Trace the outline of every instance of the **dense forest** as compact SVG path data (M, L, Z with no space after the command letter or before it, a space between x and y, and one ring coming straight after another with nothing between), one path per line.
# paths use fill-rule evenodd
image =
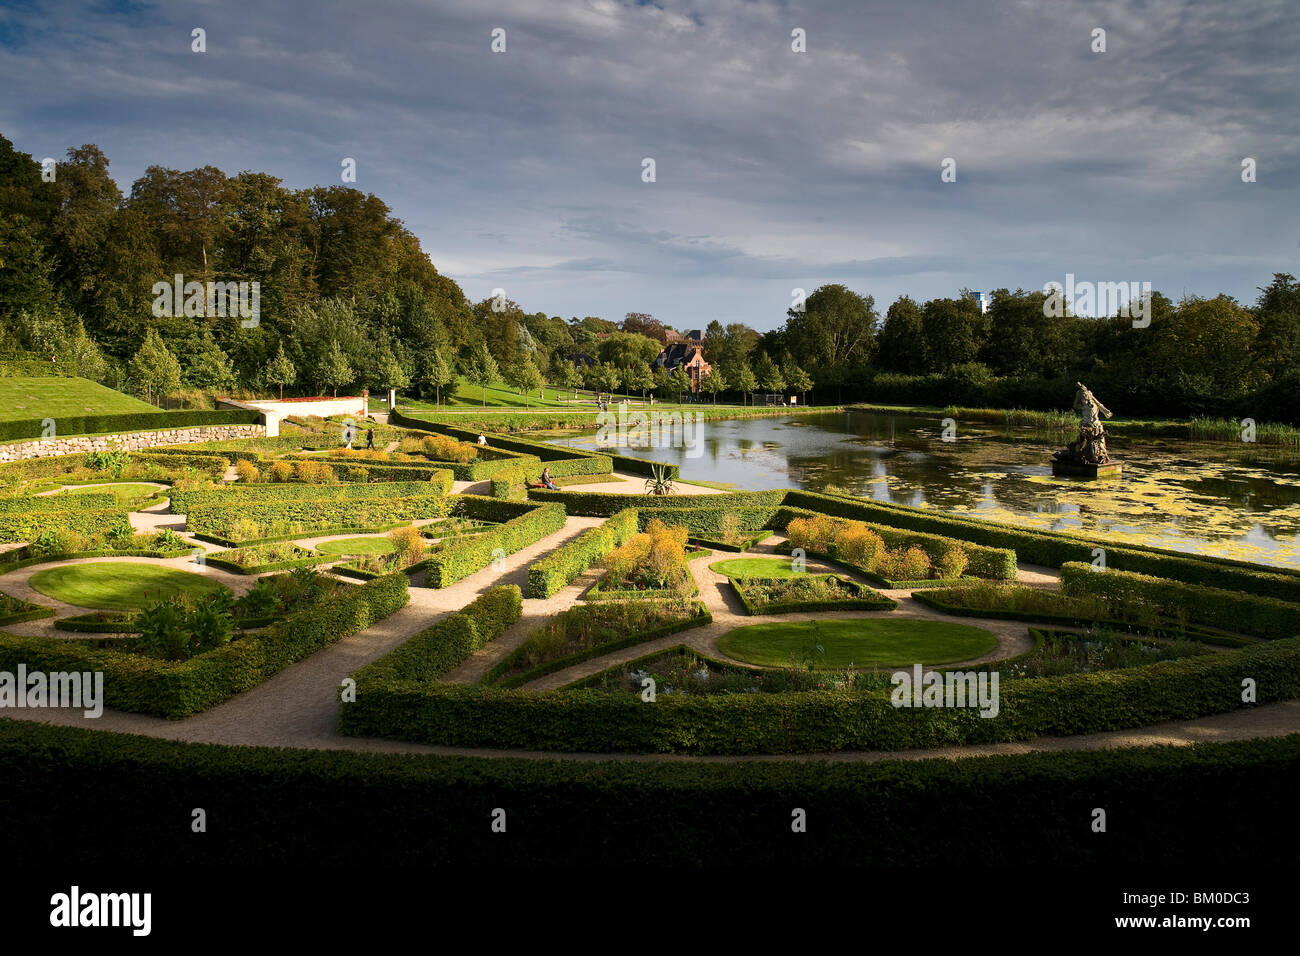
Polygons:
M93 144L71 149L50 175L0 135L0 370L7 374L78 374L148 397L200 404L214 394L277 391L293 395L390 386L433 398L463 378L474 384L501 381L526 392L548 384L632 392L681 392L685 379L648 368L671 327L639 312L616 320L531 314L511 300L469 302L456 282L439 273L414 237L381 199L341 185L292 190L266 173L149 167L124 196L109 174L109 159ZM1043 292L995 290L987 313L970 293L920 303L903 296L880 313L872 296L835 284L820 287L774 331L762 335L746 324L708 323L704 351L714 370L702 389L713 400L764 392L812 392L817 399L1056 408L1068 403L1080 378L1124 414L1249 415L1260 420L1300 422L1300 284L1279 272L1249 306L1224 295L1174 302L1157 292L1150 297L1150 325L1137 329L1130 318L1049 317ZM180 274L189 282L259 282L260 312L255 327L244 327L237 315L156 315L154 284ZM754 316L764 326L778 316Z

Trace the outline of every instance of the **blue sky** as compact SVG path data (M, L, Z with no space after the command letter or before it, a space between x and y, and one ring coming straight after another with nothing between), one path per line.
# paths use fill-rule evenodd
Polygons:
M267 171L293 187L340 182L340 161L356 158L359 188L378 194L420 239L436 266L478 300L500 286L529 312L614 318L642 310L680 328L740 320L765 331L781 324L793 290L839 281L886 306L901 293L927 299L968 288L1039 288L1050 280L1145 281L1173 296L1227 292L1248 303L1277 270L1300 275L1300 142L1298 135L1300 16L1289 2L1021 2L623 3L614 0L178 2L5 2L0 13L0 132L39 159L91 141L105 150L124 192L148 164ZM206 29L207 53L190 52L194 27ZM1257 161L1257 183L1240 181L1245 156ZM940 164L954 158L958 181L941 183ZM506 30L506 52L491 52L491 30ZM806 30L807 53L790 50L794 28ZM1106 29L1106 53L1090 51L1096 27ZM656 162L656 183L641 182L645 157Z

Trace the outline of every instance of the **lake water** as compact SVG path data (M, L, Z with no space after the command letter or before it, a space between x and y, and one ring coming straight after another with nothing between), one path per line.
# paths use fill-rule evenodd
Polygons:
M1092 531L1149 545L1300 568L1300 469L1241 461L1241 449L1171 440L1109 437L1110 454L1125 464L1119 480L1095 482L1052 478L1051 453L1066 442L987 426L959 423L954 441L942 441L940 419L855 411L702 423L698 447L631 447L625 453L679 464L683 480L726 482L748 490L793 487L819 491L831 484L865 497L1039 528ZM594 431L548 439L558 443L598 450Z

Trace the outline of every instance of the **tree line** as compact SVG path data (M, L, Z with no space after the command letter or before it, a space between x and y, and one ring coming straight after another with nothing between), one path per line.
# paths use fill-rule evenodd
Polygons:
M245 171L231 177L211 166L184 172L151 165L124 195L109 175L109 159L93 144L70 149L50 180L38 162L0 135L0 362L10 373L82 375L154 400L188 392L317 394L358 388L408 390L437 401L465 380L480 394L501 381L527 398L543 386L681 398L692 390L687 374L652 367L672 328L646 313L629 313L620 320L529 313L504 296L471 303L455 281L439 273L416 239L380 198L343 185L290 190L272 175ZM1238 414L1295 423L1300 410L1300 284L1280 272L1249 306L1228 297L1171 299L1152 293L1149 326L1137 328L1129 317L1088 318L1046 308L1044 292L996 289L986 313L970 292L921 302L902 296L880 314L873 297L834 283L817 289L772 332L761 334L745 323L709 322L702 342L712 370L699 384L706 401L770 392L836 400L1062 407L1080 378L1125 413ZM179 274L193 282L259 282L261 310L255 327L243 327L239 315L155 315L153 285Z

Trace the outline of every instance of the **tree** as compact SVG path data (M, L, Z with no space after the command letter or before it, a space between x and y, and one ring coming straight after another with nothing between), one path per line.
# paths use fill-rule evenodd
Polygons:
M877 338L877 363L881 369L908 374L920 374L925 368L923 317L921 308L911 297L901 296L887 310L885 320Z
M510 377L508 381L511 385L520 389L525 399L525 404L528 408L528 398L530 391L536 389L541 390L545 380L531 358L527 358L512 368Z
M576 396L576 389L583 385L583 375L574 362L570 361L552 362L551 383L571 391L571 402Z
M187 355L185 379L188 384L198 388L213 391L230 391L236 384L235 370L228 356L220 347L211 333L206 331L197 341L192 341L186 351Z
M467 369L467 377L471 384L479 386L481 390L482 407L486 407L486 387L494 383L499 378L499 369L496 361L485 343L481 343L472 350Z
M434 348L420 354L417 366L417 381L422 389L432 389L435 393L435 405L441 405L441 390L455 383L456 379L455 371L445 358L441 349Z
M625 367L637 364L650 364L662 351L661 343L643 335L624 332L615 332L599 343L598 352L600 360L621 367Z
M986 320L972 300L943 298L927 301L923 308L923 337L926 359L926 370L934 372L947 372L957 366L973 362L977 359L986 338Z
M712 396L713 402L716 406L718 394L726 390L728 383L724 375L717 366L712 366L709 371L705 372L702 377L700 383L701 390L708 393Z
M748 363L742 361L732 368L727 368L724 372L727 381L734 387L741 391L744 404L748 404L748 398L757 385L757 380Z
M660 396L670 388L670 376L666 368L657 365L653 368L652 375L652 389L656 394Z
M678 403L680 404L681 398L683 392L690 392L692 383L689 376L681 365L673 370L669 378L670 385L677 394Z
M805 395L813 386L813 379L800 366L790 366L782 370L788 387L800 395L800 403L805 405Z
M345 356L337 340L333 338L317 370L317 379L324 387L333 387L333 393L336 397L338 388L352 382L355 377L355 372Z
M297 373L295 366L286 354L282 342L278 345L277 354L266 366L265 377L268 383L279 386L280 398L283 399L283 390L286 385L292 385L296 381Z
M629 393L641 392L644 401L647 390L654 386L654 376L647 364L637 363L621 369L621 383L625 392Z
M407 387L410 383L410 378L389 348L385 348L379 356L375 366L375 370L371 376L373 388L380 391L399 390Z
M152 404L157 394L159 402L168 394L179 388L181 373L180 364L165 345L155 329L150 327L143 342L129 364L129 373Z
M867 364L874 352L877 317L873 297L860 295L839 284L829 284L819 288L806 298L804 312L790 308L782 334L786 345L802 366L824 370L832 376L842 378L850 369Z
M769 355L761 354L755 364L754 377L758 386L765 391L772 393L781 393L785 387L785 380L779 368Z

